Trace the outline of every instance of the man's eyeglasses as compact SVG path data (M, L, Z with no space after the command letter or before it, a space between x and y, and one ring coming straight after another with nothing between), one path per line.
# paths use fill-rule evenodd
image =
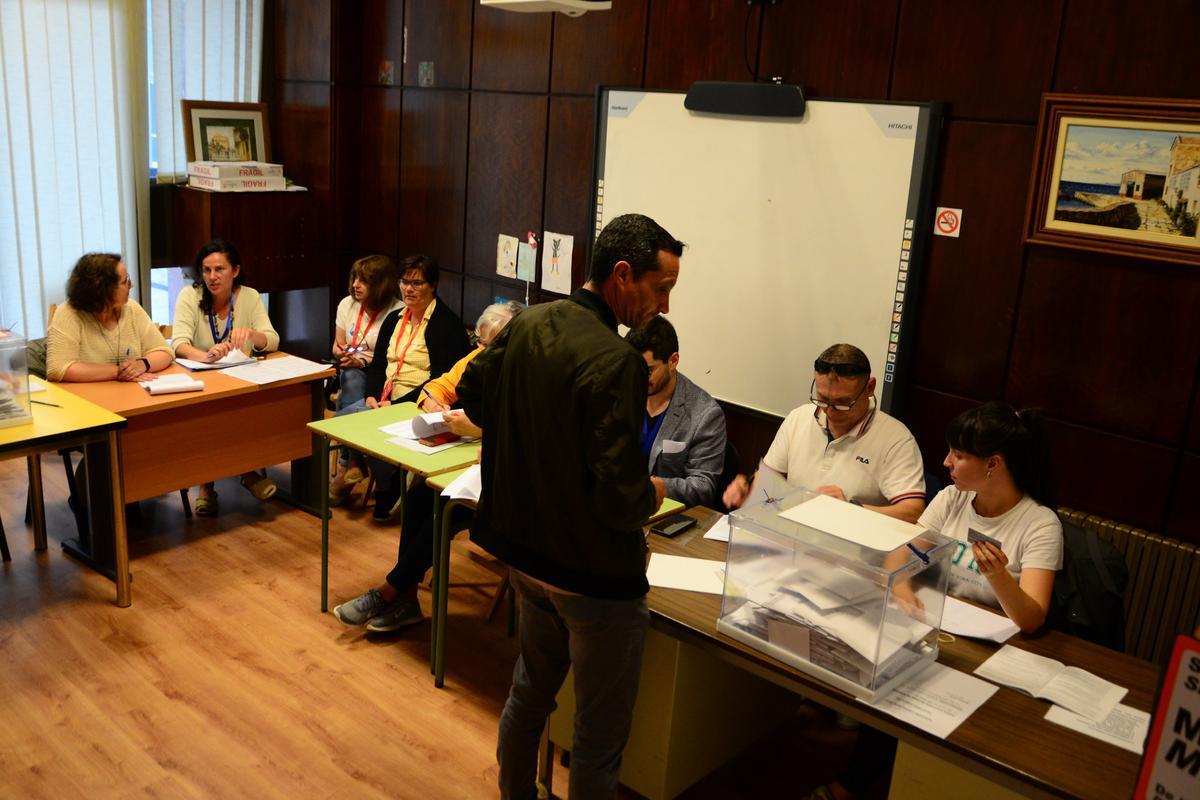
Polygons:
M826 410L831 408L840 412L847 412L851 410L862 396L870 382L869 379L865 381L862 388L858 393L848 404L844 403L834 403L818 398L815 393L815 377L810 388L810 401L819 408Z
M408 288L421 289L427 285L427 281L419 279L413 280L401 279L399 283L402 288Z

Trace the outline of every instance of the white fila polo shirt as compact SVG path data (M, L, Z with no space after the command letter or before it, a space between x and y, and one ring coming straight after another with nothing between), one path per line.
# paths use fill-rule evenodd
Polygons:
M856 427L841 437L832 439L827 429L826 414L811 403L792 410L785 419L763 461L770 469L786 474L788 484L814 490L823 485L838 485L849 500L868 505L887 505L914 498L925 499L925 489L922 460L915 439L901 422L874 407Z

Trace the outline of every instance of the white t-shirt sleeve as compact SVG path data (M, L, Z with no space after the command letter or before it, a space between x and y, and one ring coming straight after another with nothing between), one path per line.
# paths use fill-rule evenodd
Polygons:
M799 409L794 409L787 416L781 425L771 445L763 459L763 463L772 470L785 475L789 472L789 457L795 430L799 414Z
M1020 554L1020 566L1022 570L1030 568L1043 569L1056 571L1062 568L1063 558L1063 536L1061 522L1053 511L1040 505L1026 532Z
M918 521L918 525L926 529L942 533L946 523L950 501L950 494L955 487L946 487L937 494L921 515Z
M923 463L919 449L914 439L909 435L893 444L886 455L880 477L880 491L891 504L909 499L925 499L925 487Z
M349 294L340 301L336 312L335 321L335 325L349 336L350 330L354 323L352 313L357 309L351 308L357 304L353 298Z

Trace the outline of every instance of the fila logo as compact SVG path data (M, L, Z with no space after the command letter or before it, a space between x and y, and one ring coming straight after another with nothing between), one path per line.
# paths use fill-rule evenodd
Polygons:
M860 455L857 455L855 460L861 463L869 465L870 461L866 458Z

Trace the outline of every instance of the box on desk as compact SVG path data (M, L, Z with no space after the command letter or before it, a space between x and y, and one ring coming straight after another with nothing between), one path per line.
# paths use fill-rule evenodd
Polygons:
M29 423L32 419L30 399L30 391L25 338L3 337L0 341L0 427L5 427Z
M939 629L950 570L952 539L807 490L800 490L784 497L741 509L730 516L730 535L719 631L853 695L874 701L937 658Z

